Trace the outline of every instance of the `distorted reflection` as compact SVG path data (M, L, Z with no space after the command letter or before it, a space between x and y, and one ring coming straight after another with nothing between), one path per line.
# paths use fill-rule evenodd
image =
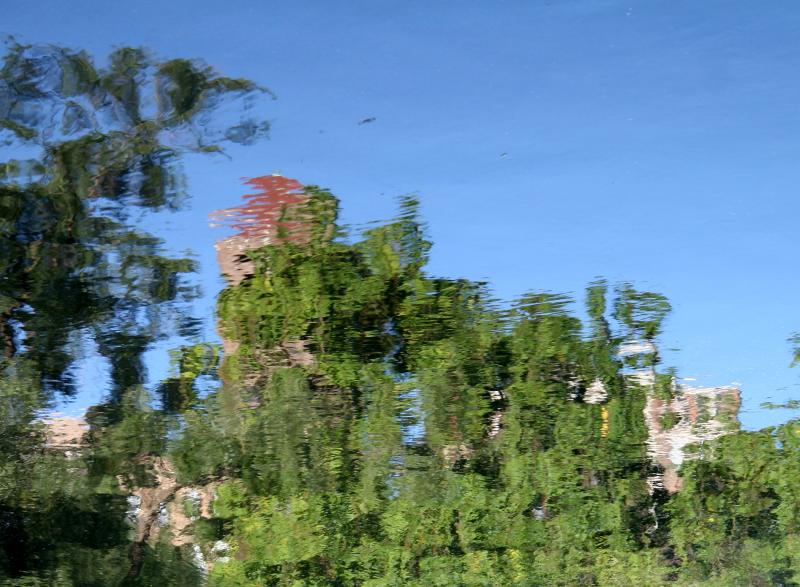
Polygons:
M2 463L0 488L0 570L5 584L195 584L199 575L190 559L159 544L145 544L152 522L130 529L132 493L140 499L139 510L147 508L144 487L158 487L167 469L162 456L170 423L146 391L144 354L156 342L177 333L190 337L197 322L186 311L197 290L188 276L195 268L192 260L165 255L160 238L141 229L134 220L144 211L177 208L185 196L179 162L183 151L218 151L225 142L247 143L265 134L267 125L249 118L244 104L263 91L248 81L221 77L201 62L180 59L161 61L139 49L119 48L101 68L84 52L52 46L25 46L10 42L0 72L0 138L11 157L0 163L0 329L2 333ZM90 408L82 419L47 412L61 397L84 394L92 382L82 381L75 364L84 359L108 362L109 378L104 403Z
M661 294L599 280L586 287L584 320L568 295L536 290L507 305L493 299L486 283L432 276L425 270L430 244L414 198L401 198L397 218L355 234L338 225L339 201L329 191L278 175L255 177L241 205L216 212L211 220L235 231L217 242L218 271L226 277L215 317L222 344L197 339L172 349L173 374L152 388L146 385L146 351L179 331L190 339L198 319L187 314L195 292L192 261L166 255L161 240L130 221L134 211L178 206L183 198L179 157L186 151L217 151L225 141L248 143L263 135L267 125L244 117L230 119L230 107L264 92L248 81L223 78L195 60L158 61L140 50L118 49L102 69L83 53L52 47L12 46L0 74L0 120L9 144L39 151L33 159L4 162L0 199L2 374L0 382L0 577L8 585L794 585L800 581L799 423L754 433L738 430L739 389L686 387L662 362L657 343L671 306ZM84 392L73 365L90 348L111 367L104 399L79 418L48 412L56 396Z

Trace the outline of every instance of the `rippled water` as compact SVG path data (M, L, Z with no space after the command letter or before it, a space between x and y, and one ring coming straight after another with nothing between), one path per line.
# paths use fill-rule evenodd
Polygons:
M208 41L201 56L195 40L143 49L119 46L106 56L86 34L86 48L12 38L5 43L0 90L0 584L12 585L800 585L800 435L792 360L796 279L783 264L793 254L792 203L780 186L796 173L784 159L795 143L773 128L767 105L783 113L789 85L773 70L794 64L797 52L775 45L800 23L798 11L753 13L732 4L730 10L642 8L641 32L626 28L640 10L613 2L566 2L561 5L437 8L426 18L403 9L391 28L371 9L338 23L347 38L332 45L299 28L274 32L281 61L269 67L243 49L262 50L245 20L233 58ZM727 138L702 141L693 133L752 130L744 115L757 118L774 156L769 165L751 152L750 167L775 194L745 207L730 180L714 182L720 169L737 179L738 143ZM656 184L681 185L669 174L734 192L667 197ZM720 149L701 174L678 145ZM682 51L701 53L696 79L672 86L675 69L690 67ZM550 149L518 134L534 129L568 136ZM603 107L634 70L625 107ZM659 124L652 82L673 102ZM37 34L21 10L17 34L44 35L56 12ZM442 78L425 84L408 73L412 63ZM594 133L612 140L608 149L578 147ZM458 31L488 40L484 51L467 47ZM589 35L574 44L552 38L557 30ZM467 91L473 75L503 87ZM646 202L625 191L644 184L653 188ZM400 99L381 93L413 78ZM180 21L173 15L153 25L168 30ZM606 186L629 173L617 196ZM642 146L647 137L664 139L664 147ZM731 105L734 88L751 102ZM689 132L688 111L704 124ZM533 49L565 64L562 72ZM587 52L594 41L607 62ZM705 93L724 100L703 105ZM595 195L566 195L572 187ZM277 13L298 18L286 5Z

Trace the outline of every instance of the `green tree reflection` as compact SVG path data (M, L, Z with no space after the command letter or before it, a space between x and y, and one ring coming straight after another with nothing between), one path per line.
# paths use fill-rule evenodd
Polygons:
M249 81L222 77L198 60L159 60L141 49L121 48L110 55L107 65L99 68L85 52L50 46L25 46L12 41L7 45L0 74L0 141L15 157L0 163L0 338L2 347L0 475L0 576L4 585L197 584L201 577L196 567L168 543L131 550L130 527L125 521L128 504L119 482L152 484L152 465L146 457L164 451L167 422L143 395L143 354L153 342L174 332L190 333L195 321L185 314L185 304L195 292L184 276L195 269L191 260L164 256L160 239L137 228L130 218L135 211L178 207L184 196L180 157L185 151L216 152L227 142L248 143L266 135L267 124L248 117L249 101L265 91ZM110 363L109 403L91 409L89 442L76 449L55 442L50 427L37 417L56 395L77 393L73 366L89 339Z
M11 44L0 72L1 135L21 156L3 163L0 190L0 340L3 346L0 388L0 579L7 585L480 585L797 585L800 581L800 422L758 432L737 430L738 390L684 388L662 364L656 345L671 306L661 294L598 280L587 285L583 320L572 296L537 290L502 305L484 283L433 276L425 269L431 245L414 198L402 198L397 218L353 235L337 224L339 202L328 190L279 177L255 178L245 206L226 212L250 215L219 249L229 281L217 305L222 347L197 342L173 350L174 372L151 392L144 387L143 354L172 331L191 332L197 322L185 313L192 262L163 254L160 239L131 225L133 211L178 207L184 195L179 162L183 151L217 152L225 142L250 143L266 133L266 124L247 118L249 101L265 91L244 80L224 79L196 60L161 61L138 49L119 49L99 68L81 51ZM108 399L87 411L88 430L81 441L60 439L39 415L56 394L74 393L78 338L91 339L111 366Z

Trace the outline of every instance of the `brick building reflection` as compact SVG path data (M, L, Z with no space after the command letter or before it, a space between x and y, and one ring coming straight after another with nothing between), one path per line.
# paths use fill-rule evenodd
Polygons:
M648 432L647 446L648 454L653 461L663 470L649 479L652 488L663 488L672 493L681 490L683 480L678 473L683 462L701 457L703 445L725 435L737 432L740 427L738 416L741 400L740 389L731 386L713 387L693 387L680 384L673 378L668 393L657 392L655 368L640 367L628 374L630 381L642 386L646 392L644 416ZM653 343L638 341L629 341L621 346L619 353L621 357L632 356L645 357L657 353Z
M254 267L247 255L248 251L281 241L292 241L303 240L306 234L304 221L300 217L300 209L309 200L303 185L297 180L275 174L248 179L245 184L255 189L254 193L243 196L244 203L238 206L214 211L210 217L213 225L223 225L238 231L235 235L218 241L215 245L220 271L228 281L230 286L234 286L253 274Z
M698 450L705 443L739 430L738 413L741 401L739 389L732 387L692 387L675 384L670 399L661 398L652 393L648 394L645 412L645 419L649 432L648 451L651 456L663 469L663 475L660 480L664 488L671 493L679 490L684 484L677 471L684 461L700 457Z

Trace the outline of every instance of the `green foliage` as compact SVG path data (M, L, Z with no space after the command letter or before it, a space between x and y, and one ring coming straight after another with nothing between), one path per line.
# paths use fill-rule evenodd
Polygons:
M248 81L223 78L199 61L177 60L162 62L140 49L120 48L112 53L107 67L97 67L88 53L52 46L27 46L9 42L0 67L0 142L36 157L0 162L0 545L0 583L12 585L197 585L202 579L189 554L165 542L131 541L133 531L126 519L126 492L157 485L160 473L154 465L167 450L167 437L181 425L175 413L196 404L195 382L200 375L215 376L216 351L207 346L186 347L176 362L177 378L162 385L163 411L144 388L143 353L174 330L191 336L194 321L187 317L186 304L197 294L185 277L196 269L191 259L165 256L160 239L141 230L130 219L136 213L179 206L184 196L179 160L182 153L215 151L228 142L247 143L265 135L267 123L246 117L246 99L264 91ZM39 418L59 395L76 393L75 363L93 346L110 363L110 397L87 412L88 434L63 446L53 442L51 426ZM154 113L148 104L163 97ZM215 115L223 108L227 123Z
M759 432L741 432L693 447L697 458L682 464L683 489L670 496L650 483L659 468L647 453L646 402L673 400L675 373L661 370L654 343L671 308L663 295L595 281L586 290L586 321L575 316L571 296L534 290L507 307L492 299L486 284L429 275L425 270L430 246L415 198L401 198L399 217L350 238L337 224L338 201L322 188L308 187L306 203L283 210L271 245L248 251L254 274L224 291L217 302L220 329L233 353L209 344L185 344L171 353L173 371L152 393L144 385L142 354L174 330L191 334L193 322L181 310L194 291L184 279L195 263L162 255L159 239L128 224L130 211L179 206L183 191L179 162L182 151L217 152L225 142L248 143L266 133L266 123L245 118L216 128L212 114L219 106L265 91L246 80L224 78L197 60L158 61L141 49L119 48L101 69L83 51L11 45L0 73L0 138L42 149L34 162L10 161L0 164L0 530L0 582L5 585L87 585L350 586L799 585L800 570L800 420ZM110 365L111 394L87 412L88 434L78 448L52 445L52 430L37 417L58 392L71 392L77 338L89 336ZM209 490L214 504L178 500L192 546L175 547L169 526L157 532L158 513L190 487ZM145 503L134 525L126 521L133 490L157 503ZM659 421L665 430L678 424L677 415L668 410ZM213 564L206 578L197 566L201 553ZM630 369L656 377L652 384L631 377ZM697 421L711 417L698 398ZM641 351L621 351L623 343L636 341Z
M496 306L482 284L431 277L423 271L429 245L410 207L397 220L370 230L351 245L335 238L306 244L289 241L252 252L257 274L221 295L220 310L226 335L240 342L237 354L226 357L221 394L240 395L250 408L227 433L242 447L233 469L242 481L228 482L218 492L216 515L228 523L237 556L213 567L211 585L685 585L794 584L798 558L792 554L800 512L795 451L800 426L790 424L773 433L740 433L703 447L702 459L684 465L685 489L672 496L651 489L648 480L655 468L644 450L648 434L643 415L647 393L666 400L673 396L675 373L658 373L652 391L627 377L617 351L624 340L654 340L670 307L662 296L623 284L608 304L606 283L598 280L587 288L587 328L569 311L573 300L558 294L530 293L507 311ZM301 340L314 360L288 366L271 358L286 340ZM608 397L594 405L581 402L590 384L600 381ZM210 410L194 426L223 428L222 412ZM656 369L657 354L634 357L638 368ZM670 412L661 424L667 429L678 422Z
M650 534L655 523L646 477L650 468L644 452L643 395L638 386L627 390L615 355L618 344L605 314L605 283L594 284L588 289L592 334L585 339L581 322L569 313L570 298L540 292L523 297L509 313L497 307L481 284L430 277L423 272L428 246L412 200L406 201L397 220L370 230L352 245L332 238L306 243L287 241L248 254L256 263L256 275L222 293L219 309L225 335L240 342L237 354L227 358L222 372L232 376L219 393L243 394L250 408L226 434L236 438L242 452L230 466L243 481L221 486L214 514L232 523L230 538L237 546L237 557L214 568L210 583L222 585L455 585L589 584L609 574L606 562L616 556L632 565L631 577L644 577L660 564ZM640 296L629 285L622 294L649 337L655 334L651 314L666 311L654 294ZM268 360L286 340L301 340L314 361L292 366ZM595 379L605 382L612 395L604 406L581 404L583 389ZM223 428L221 412L209 409L200 420L193 414L184 435L196 439L194 429ZM320 234L324 220L306 209L307 230Z
M652 292L640 292L635 290L632 285L627 283L620 286L617 290L617 299L614 310L614 317L627 327L632 335L641 337L646 340L652 340L661 332L663 320L671 310L671 306L663 295Z

